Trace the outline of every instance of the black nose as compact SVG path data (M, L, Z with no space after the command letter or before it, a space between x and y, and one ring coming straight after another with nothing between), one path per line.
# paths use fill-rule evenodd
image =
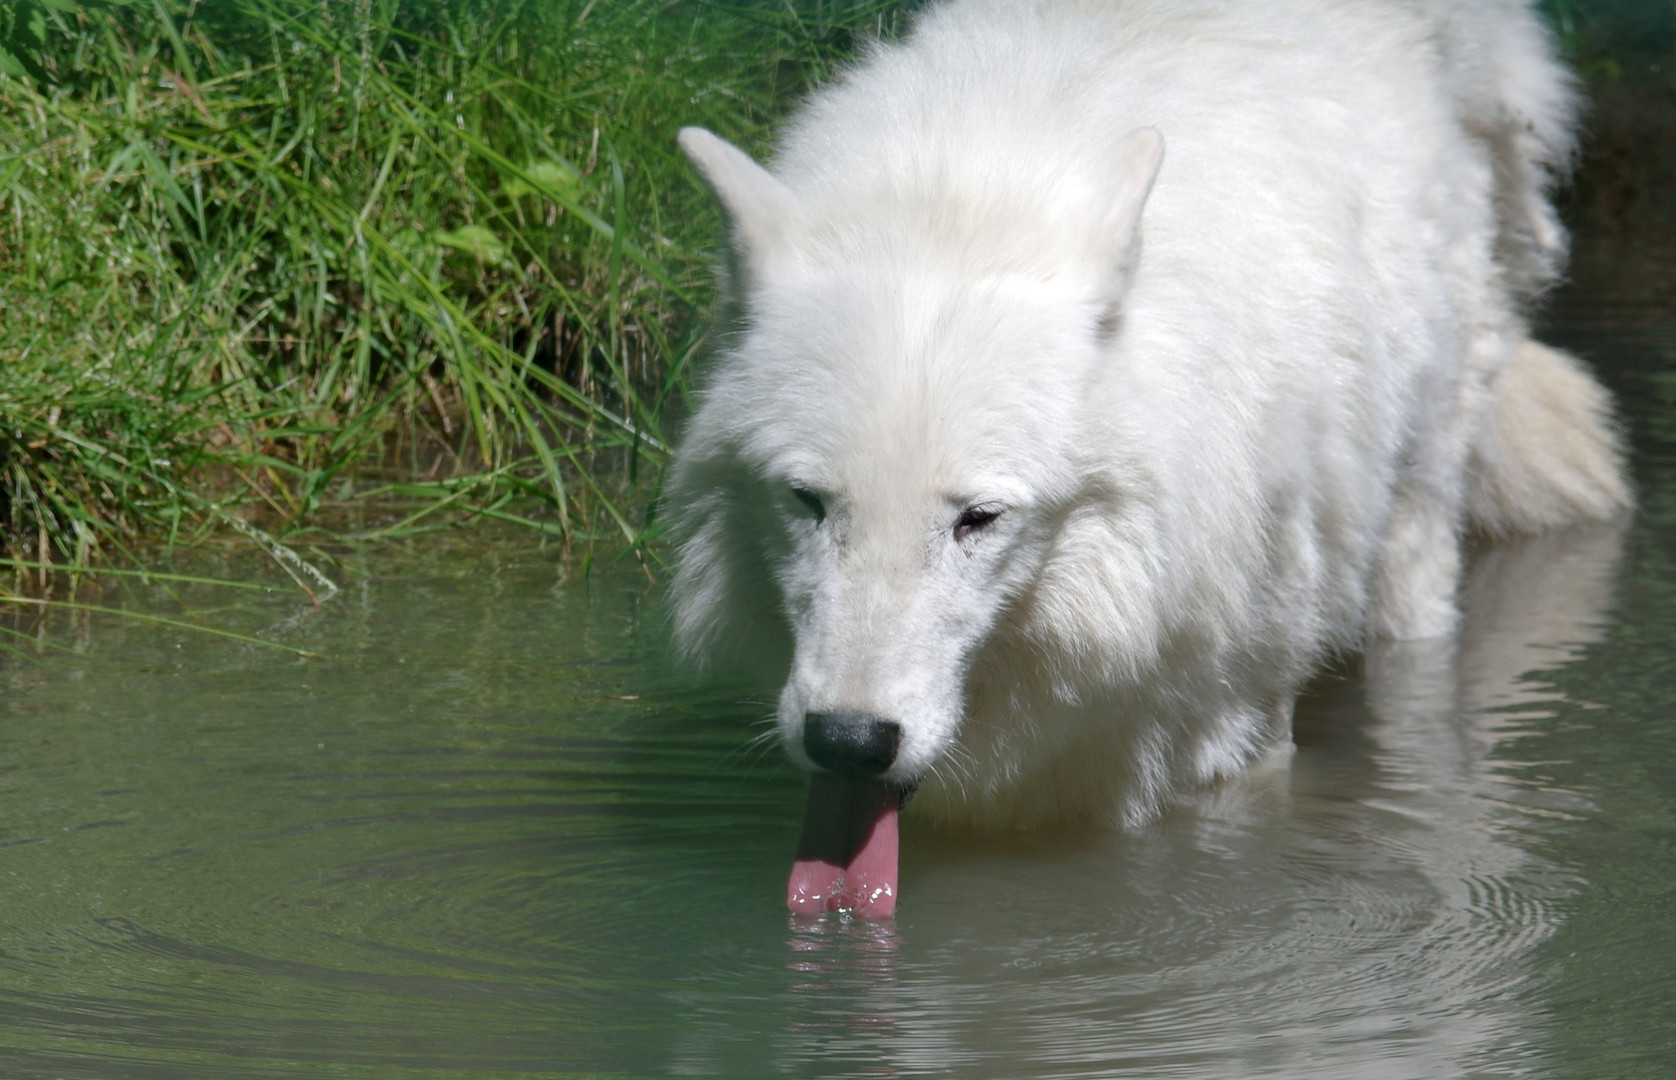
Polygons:
M805 714L803 741L805 751L816 765L841 775L859 778L877 777L889 769L896 759L901 743L901 728L898 723L860 712L835 711Z

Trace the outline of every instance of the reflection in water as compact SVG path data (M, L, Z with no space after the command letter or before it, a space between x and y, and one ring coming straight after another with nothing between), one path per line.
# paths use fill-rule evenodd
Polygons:
M893 1077L901 1075L887 1063L896 1038L896 1018L906 1004L897 992L896 963L899 942L896 927L888 922L801 916L792 916L787 944L792 954L787 968L801 976L790 985L792 996L789 1046L799 1053L811 1053L828 1067L837 1061L851 1060L865 1065L856 1071L863 1076Z
M1480 554L1464 593L1465 622L1457 641L1384 644L1365 657L1364 675L1329 678L1299 707L1296 754L1275 766L1210 792L1143 834L968 839L910 834L904 864L911 899L892 926L828 917L793 920L784 951L783 998L758 1004L755 1054L740 1038L740 1021L686 1013L672 1063L675 1072L752 1071L747 1061L787 1075L1402 1077L1522 1074L1540 1060L1543 1017L1534 1001L1532 947L1553 932L1556 902L1578 887L1574 874L1532 850L1547 822L1590 812L1583 796L1535 781L1508 749L1560 700L1540 676L1598 637L1611 600L1622 529L1574 532L1491 547Z

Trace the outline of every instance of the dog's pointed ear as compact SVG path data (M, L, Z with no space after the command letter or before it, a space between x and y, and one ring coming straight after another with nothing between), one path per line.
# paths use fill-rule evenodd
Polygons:
M1120 140L1115 149L1111 194L1099 241L1105 248L1102 260L1113 303L1119 298L1127 286L1140 252L1140 218L1158 174L1164 156L1164 138L1156 128L1143 127L1131 131Z
M747 265L757 262L773 249L796 206L795 198L789 189L743 151L703 128L686 126L678 135L679 146L699 172L721 205L728 220L737 255Z

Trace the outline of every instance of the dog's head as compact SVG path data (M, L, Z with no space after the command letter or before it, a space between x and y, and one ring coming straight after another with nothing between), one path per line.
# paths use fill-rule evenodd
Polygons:
M684 440L667 503L681 540L673 592L677 635L690 652L739 651L783 673L777 723L788 754L806 768L908 788L936 766L961 725L971 665L998 624L1037 578L1088 485L1084 443L1097 423L1084 405L1114 326L1118 298L1135 257L1137 219L1158 167L1163 143L1147 128L1122 141L1100 214L1082 213L1080 229L1100 235L1041 246L1015 221L987 222L981 208L825 198L816 207L733 147L707 133L688 128L681 142L726 210L734 243L730 281L737 314Z

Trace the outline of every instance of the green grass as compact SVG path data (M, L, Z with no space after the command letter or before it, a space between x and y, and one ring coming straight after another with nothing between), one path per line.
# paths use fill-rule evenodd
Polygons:
M0 557L56 565L153 558L160 547L233 535L265 547L311 591L329 585L294 550L314 534L382 538L490 520L527 525L572 546L603 540L640 547L657 532L649 513L709 301L716 216L672 144L678 126L700 122L754 148L777 113L873 32L892 33L903 4L882 0L711 3L700 0L409 0L23 0L0 8Z

